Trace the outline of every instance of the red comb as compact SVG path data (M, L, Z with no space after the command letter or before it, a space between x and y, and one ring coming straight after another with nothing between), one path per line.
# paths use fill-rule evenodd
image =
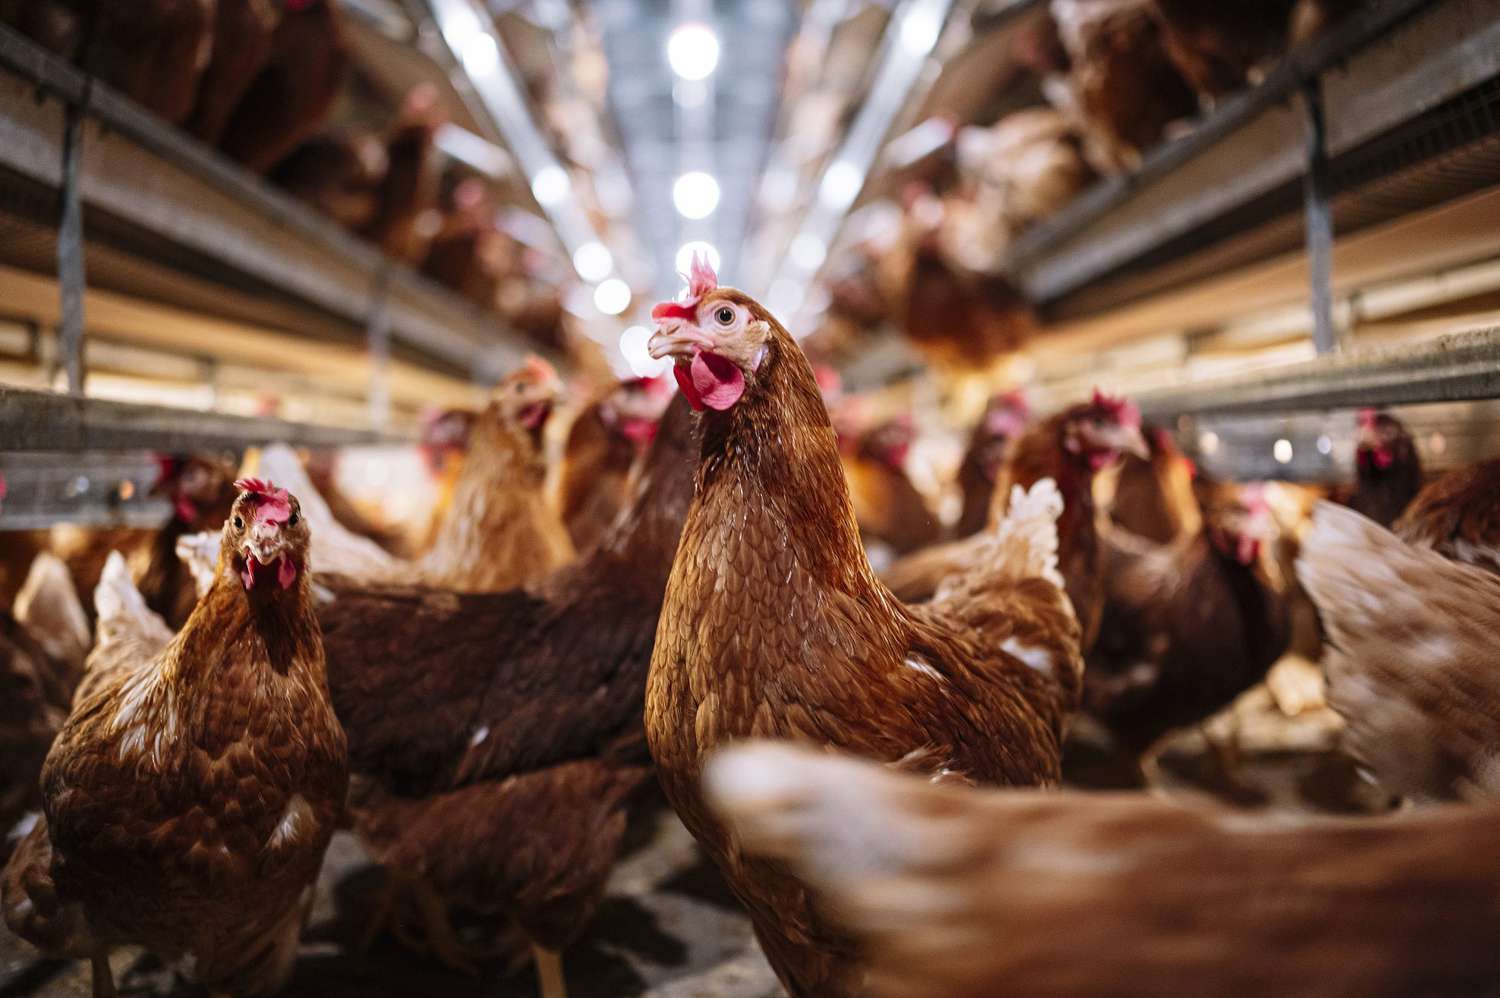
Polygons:
M1374 429L1377 418L1377 411L1373 408L1363 408L1358 411L1358 424L1363 429Z
M558 380L558 375L553 365L543 358L535 355L528 355L518 373L522 374L535 382L550 382Z
M695 311L690 305L672 301L660 303L653 307L651 315L654 322L669 318L678 318L690 321L695 317Z
M1141 420L1139 409L1123 397L1112 397L1095 388L1092 400L1093 406L1109 414L1120 424L1128 427L1133 426L1138 427Z
M695 252L691 262L688 277L688 291L689 297L695 300L718 287L718 278L706 255Z
M278 523L287 521L291 514L290 496L287 490L275 486L270 482L256 478L243 478L235 482L235 488L249 496L256 502L255 519Z

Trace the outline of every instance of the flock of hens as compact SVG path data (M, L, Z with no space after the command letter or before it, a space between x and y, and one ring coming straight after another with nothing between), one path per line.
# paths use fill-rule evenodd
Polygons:
M631 828L670 805L749 911L761 949L793 996L1214 992L1248 987L1316 994L1475 993L1495 982L1485 836L1494 830L1500 719L1494 636L1500 632L1500 460L1424 479L1411 437L1389 414L1362 414L1358 479L1290 525L1272 514L1264 486L1210 481L1127 401L1101 394L1036 420L1014 394L998 397L975 432L961 485L984 514L876 571L854 497L860 448L842 445L812 363L770 312L696 261L685 295L656 307L651 352L672 361L676 383L625 381L574 418L558 468L549 467L546 431L562 391L550 366L531 360L503 381L482 413L447 416L428 447L440 499L420 551L403 550L347 509L352 503L285 446L253 453L243 469L204 455L163 461L161 485L175 512L163 531L103 531L62 559L39 538L11 535L7 559L32 558L4 623L0 822L13 829L1 887L6 924L49 955L92 959L96 995L111 995L110 949L143 946L217 994L271 994L290 979L311 888L334 830L349 826L388 877L367 936L389 931L451 967L473 969L496 950L533 962L547 998L564 994L561 954L586 931ZM1313 607L1330 705L1343 719L1343 749L1410 814L1300 820L1149 794L1151 751L1167 734L1202 723L1259 681L1290 647L1296 604ZM1136 791L1098 793L1073 765L1072 721L1086 717L1139 779ZM491 926L483 952L455 924ZM93 637L79 590L93 585ZM865 487L870 510L893 493Z
M531 360L502 381L483 410L433 421L424 445L438 496L428 525L399 533L341 492L328 464L270 446L236 466L218 454L163 458L158 487L174 514L158 531L98 530L63 551L47 533L4 535L0 667L0 830L9 830L0 895L7 926L49 956L91 960L95 996L115 995L110 951L141 946L214 994L271 995L291 979L313 887L333 832L348 827L387 876L366 936L390 933L448 966L472 970L498 953L534 966L545 998L566 993L562 954L587 931L631 830L670 806L749 912L762 952L796 998L1269 992L1325 995L1486 994L1500 981L1486 836L1500 829L1500 662L1500 460L1425 477L1409 434L1389 413L1361 413L1357 480L1325 490L1210 480L1127 400L1100 393L1039 419L1019 391L995 396L975 426L957 476L958 518L941 523L903 471L910 421L851 432L838 388L772 314L696 260L681 297L655 307L651 354L672 361L673 381L624 381L596 399L567 399L549 365ZM353 183L364 154L316 131L339 60L333 0L153 0L150 32L104 3L0 3L0 19L20 24L252 168L267 169L394 253L417 253L413 195L433 120L431 94L414 93L385 148L379 181ZM1219 714L1299 644L1320 661L1346 753L1387 797L1391 814L1293 818L1149 792L1162 740ZM1226 2L1204 28L1195 3L1053 0L1059 50L1032 39L1092 123L1109 101L1162 107L1163 118L1090 134L1032 115L1005 127L1078 146L1077 171L1127 166L1178 113L1088 75L1128 65L1146 87L1134 32L1152 31L1187 100L1233 90L1311 4ZM1101 793L1080 756L1079 729L1090 728L1134 788ZM953 295L911 293L909 331L936 327ZM932 339L968 351L986 335L960 323ZM557 456L554 410L579 407ZM1088 30L1082 13L1108 7L1130 14ZM482 951L457 925L488 927ZM1272 6L1282 33L1256 34ZM330 166L346 187L307 179Z

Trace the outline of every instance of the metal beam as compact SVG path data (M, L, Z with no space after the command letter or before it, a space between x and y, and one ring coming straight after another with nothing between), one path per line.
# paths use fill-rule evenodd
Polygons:
M1146 417L1160 421L1184 415L1215 414L1268 414L1374 406L1390 406L1500 398L1500 327L1446 336L1414 345L1324 356L1315 360L1231 378L1212 380L1182 388L1143 393L1137 400Z
M53 393L0 386L0 451L148 450L174 452L233 449L278 442L310 447L339 447L412 442L415 435L342 428L91 398L79 398Z

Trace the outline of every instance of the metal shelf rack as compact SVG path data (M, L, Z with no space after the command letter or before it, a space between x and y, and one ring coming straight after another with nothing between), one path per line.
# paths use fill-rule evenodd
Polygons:
M1343 234L1472 192L1494 182L1500 120L1495 111L1500 64L1500 24L1487 0L1375 0L1319 38L1294 51L1259 85L1223 102L1187 135L1150 152L1137 172L1101 181L1058 214L1014 241L997 268L1041 306L1047 320L1065 323L1139 301L1307 245L1310 295L1319 319L1319 350L1337 348L1331 318L1331 238L1335 225Z

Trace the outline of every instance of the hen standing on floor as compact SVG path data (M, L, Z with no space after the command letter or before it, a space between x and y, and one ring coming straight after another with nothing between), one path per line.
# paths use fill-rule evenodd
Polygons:
M811 367L792 337L761 306L739 291L719 287L711 269L695 260L688 299L656 307L652 354L676 359L675 376L691 403L702 412L702 441L693 500L661 612L646 699L647 737L668 799L750 909L757 935L780 979L795 998L858 995L863 972L853 944L813 913L805 887L782 867L748 859L710 815L698 783L705 754L736 740L753 736L793 738L842 748L946 780L1016 785L1050 784L1058 780L1061 729L1078 702L1081 668L1078 627L1055 567L1060 494L1049 480L1015 493L1009 516L982 535L987 555L952 580L925 607L905 607L878 581L863 552L830 421Z
M45 816L16 851L3 874L3 906L7 925L48 953L92 959L95 998L115 994L107 955L115 946L140 945L166 959L191 958L194 977L206 987L240 996L279 991L291 973L305 902L344 803L347 779L346 742L330 702L306 559L309 534L294 497L259 480L245 480L223 534L216 578L175 639L141 601L118 559L100 592L100 640L67 722L50 751L42 775ZM117 619L106 599L131 605L147 625L111 628Z

